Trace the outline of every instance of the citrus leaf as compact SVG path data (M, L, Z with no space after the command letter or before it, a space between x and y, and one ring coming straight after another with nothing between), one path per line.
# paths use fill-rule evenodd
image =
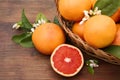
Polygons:
M38 20L44 20L45 22L49 22L49 21L44 14L40 13L39 13L36 18L36 21L34 22L38 23Z
M22 26L22 21L20 21L16 23L19 25Z
M86 61L87 69L90 74L94 74L95 70L94 72L94 67L98 67L99 65L98 66L98 61L94 59L91 59Z
M16 35L12 37L12 40L17 43L19 43L25 38L27 38L25 37L29 34L23 33L22 34Z
M112 46L109 46L103 49L104 51L120 59L120 46L114 45L110 45Z
M53 22L54 23L60 26L61 26L57 17L58 16L55 16Z
M35 46L33 45L31 35L28 36L21 41L20 44L22 47L28 47L26 48L33 47Z
M23 8L22 14L22 18L21 22L22 20L22 24L21 28L26 31L30 31L32 27L32 25L27 18L25 14L24 10Z
M16 35L12 37L12 40L17 43L24 47L33 47L32 39L31 38L32 34L30 33L21 33L23 34Z
M97 6L100 11L101 9L101 13L105 15L112 16L117 10L120 6L120 0L97 0L96 4L95 2L94 10Z
M94 74L94 70L93 67L88 66L87 68L89 73L93 75Z

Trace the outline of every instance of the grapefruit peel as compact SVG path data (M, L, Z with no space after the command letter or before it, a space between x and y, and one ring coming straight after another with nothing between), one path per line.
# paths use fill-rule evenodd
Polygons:
M71 77L76 75L82 68L84 64L84 59L82 53L77 47L67 44L62 44L57 47L55 49L52 54L50 58L51 65L54 71L59 74L65 77ZM69 48L74 49L78 51L80 56L81 56L81 65L77 68L75 72L70 74L66 74L62 72L61 72L56 68L55 67L55 63L53 62L53 58L56 53L56 51L60 48L62 47L65 46ZM64 60L64 62L69 63L73 60L72 59L68 57L65 57Z

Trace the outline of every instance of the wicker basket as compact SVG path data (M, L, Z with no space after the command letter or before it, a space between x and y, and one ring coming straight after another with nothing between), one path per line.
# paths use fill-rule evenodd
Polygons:
M60 23L62 26L62 27L66 33L68 37L73 44L74 45L84 52L84 53L88 53L87 54L100 59L113 64L120 65L120 59L116 57L111 55L112 54L107 53L100 49L96 49L92 47L89 45L84 41L77 35L73 33L72 32L70 28L72 26L73 22L69 22L71 21L66 20L59 14L58 7L58 1L60 0L55 0L56 5L58 13L58 18L60 22Z

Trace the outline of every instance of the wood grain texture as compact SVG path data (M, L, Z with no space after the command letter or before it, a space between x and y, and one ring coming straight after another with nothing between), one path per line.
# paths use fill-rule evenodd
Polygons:
M95 68L95 75L90 75L87 71L87 69L85 65L84 67L80 73L75 76L70 78L66 78L59 75L55 73L52 69L50 65L50 61L49 60L50 56L46 56L39 53L36 49L32 48L23 48L20 46L14 43L11 39L11 37L15 34L19 33L19 31L12 30L12 28L11 28L14 23L20 20L21 16L21 12L24 7L27 16L31 22L34 22L36 15L40 12L44 13L51 21L55 15L57 15L55 6L54 1L55 0L0 0L0 80L120 80L120 66L110 64L100 60L99 61L100 68ZM85 58L86 60L90 58L94 59L93 57L85 56Z

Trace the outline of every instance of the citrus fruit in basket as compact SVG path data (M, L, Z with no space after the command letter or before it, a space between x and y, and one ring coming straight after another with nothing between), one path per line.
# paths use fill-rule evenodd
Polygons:
M92 5L92 8L94 8L94 6L97 0L90 0Z
M60 45L56 48L55 49L52 54L50 58L52 69L53 67L54 71L63 76L67 77L71 77L75 75L82 69L84 62L83 56L81 51L76 47L68 44L63 44L61 45Z
M72 32L76 34L82 39L84 39L83 36L84 24L85 23L81 24L78 22L76 22L72 27Z
M114 20L109 17L105 15L97 15L95 16L94 16L87 20L85 24L84 31L84 38L87 43L92 46L96 48L103 48L111 44L115 37L117 28L116 29L116 25L114 21Z
M115 13L114 12L112 16L110 16L115 22L118 22L120 20L120 6L118 9ZM94 6L97 1L97 0L91 0L92 8L94 8ZM108 7L105 7L104 9ZM99 6L98 9L99 9ZM103 5L105 5L103 4ZM104 3L104 2L103 3ZM102 4L101 4L102 5ZM109 6L110 7L110 6ZM107 10L106 10L107 11Z
M115 45L119 45L120 47L120 24L117 24L117 33L114 40L112 44Z
M58 5L58 9L60 13L64 18L68 20L77 21L81 20L84 16L84 15L83 11L86 10L90 10L91 8L91 1L89 0L59 0Z
M120 19L120 8L110 17L116 22L118 22Z
M60 26L57 25L53 23L47 23L43 24L36 28L32 35L32 39L33 43L37 50L44 54L49 55L50 55L55 48L59 45L65 42L65 36L63 31Z

